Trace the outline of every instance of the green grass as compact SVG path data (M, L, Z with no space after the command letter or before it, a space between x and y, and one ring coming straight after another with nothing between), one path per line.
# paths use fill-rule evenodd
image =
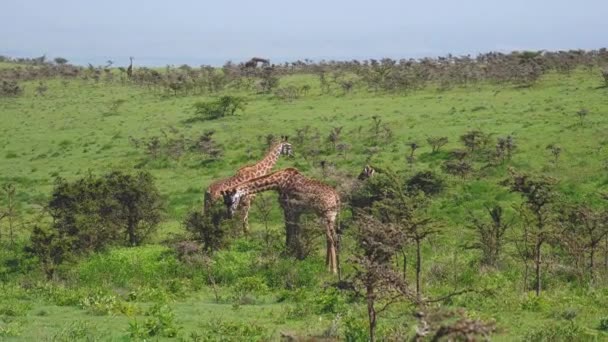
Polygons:
M320 158L335 163L336 168L356 177L365 163L371 117L376 114L393 129L394 140L380 144L380 151L372 159L372 164L406 170L407 143L415 141L421 144L413 170L439 169L446 153L431 155L426 136L447 136L451 142L441 150L447 151L461 146L459 135L476 128L497 136L515 135L518 147L510 164L518 170L545 173L559 178L561 193L573 200L608 192L608 171L604 168L608 155L608 88L601 88L598 73L578 71L569 76L548 74L530 88L484 84L442 91L430 88L403 95L370 93L358 87L352 94L319 95L318 80L311 76L282 77L280 86L311 84L310 94L292 102L283 102L271 96L232 91L225 92L246 97L249 104L243 114L214 121L183 123L193 115L192 104L211 96L159 96L139 88L116 84L49 81L46 96L35 96L36 82L27 83L24 97L0 99L0 183L15 182L18 203L25 219L33 219L50 194L55 175L74 180L87 172L102 173L115 169L129 171L144 167L156 177L156 183L169 205L167 218L152 242L159 243L172 234L182 232L181 222L188 211L202 206L202 189L214 179L231 175L235 169L262 156L266 134L295 136L295 130L308 125L318 129L324 141L332 127L343 126L343 140L351 146L345 157L323 152ZM496 339L508 341L523 338L525 333L547 323L567 324L560 313L571 308L577 312L574 322L599 339L608 337L597 330L600 318L608 315L608 294L605 285L588 289L560 280L549 281L542 302L537 309L524 309L530 299L521 290L520 264L510 253L501 272L480 273L474 265L475 252L461 250L462 241L470 238L470 232L463 233L467 209L480 210L485 203L497 201L509 207L519 199L497 183L506 177L506 167L500 167L481 178L474 176L465 181L447 176L449 188L433 205L433 213L446 227L433 246L424 245L424 285L429 294L438 295L449 291L454 285L487 283L500 294L495 296L467 295L455 299L452 306L465 307L471 316L496 320L499 329ZM294 331L301 334L320 335L330 324L334 314L309 312L299 315L296 300L278 301L282 290L279 285L255 296L256 304L233 307L230 284L220 285L221 301L217 303L202 273L181 271L162 255L163 247L152 245L133 250L116 250L107 255L95 255L66 271L78 299L98 288L127 300L129 292L141 291L146 297L133 303L144 310L155 300L168 302L180 327L179 336L186 338L210 327L203 323L214 319L229 323L258 326L276 340L281 332ZM141 312L131 317L123 314L95 316L73 303L58 307L56 298L38 296L26 290L19 299L0 295L1 303L26 302L30 307L16 316L0 315L0 339L40 340L93 334L104 340L128 340L129 321L147 319ZM215 137L225 147L225 157L212 163L192 152L177 160L167 159L151 161L142 148L135 148L129 140L178 135L195 138L208 128L216 131ZM304 159L294 143L294 160L280 160L278 167L296 166L308 175L322 178L318 165ZM319 284L332 277L323 273L322 247L302 267L313 269ZM381 328L393 322L413 322L406 306L393 309L385 320L380 319ZM225 260L253 261L264 249L246 247L245 252L227 251ZM557 165L552 164L547 144L558 144L564 149ZM264 228L254 207L250 222L256 237ZM271 225L273 232L281 231L281 214L275 204ZM265 277L267 284L278 275L248 274L248 264L234 274ZM576 112L584 107L590 112L582 126ZM115 113L108 115L112 102L125 100ZM365 311L360 304L349 304L348 309L359 314ZM13 284L28 277L19 275L7 282ZM309 297L314 297L316 290L306 288ZM344 249L348 255L348 240Z

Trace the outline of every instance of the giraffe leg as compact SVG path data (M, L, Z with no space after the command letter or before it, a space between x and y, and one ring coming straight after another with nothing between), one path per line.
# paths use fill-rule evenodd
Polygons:
M253 198L253 196L247 195L242 198L240 205L242 224L244 234L247 234L249 230L248 220L249 212L251 206L251 202Z
M327 223L326 232L327 242L326 263L329 272L333 273L337 273L337 266L336 243L336 236L334 227L335 221L335 216L327 216Z

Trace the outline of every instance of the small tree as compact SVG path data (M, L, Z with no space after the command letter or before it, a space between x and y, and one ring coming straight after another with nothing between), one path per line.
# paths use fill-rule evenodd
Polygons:
M15 230L15 220L19 217L17 210L17 204L15 201L16 190L15 186L11 183L7 183L2 186L2 189L6 197L7 205L4 211L0 211L0 222L5 218L8 223L8 229L9 241L11 248L14 246ZM0 229L0 242L2 239L2 232Z
M594 272L596 264L596 254L602 239L608 235L608 212L596 210L584 204L582 205L575 205L564 208L561 212L559 221L562 228L562 232L559 240L567 244L574 244L582 247L582 254L588 253L588 261L587 268L591 279L594 280Z
M212 252L220 249L226 246L228 243L229 232L223 220L227 219L224 205L220 201L216 201L213 206L209 207L203 215L200 211L191 211L186 217L183 223L187 231L193 235L194 240L198 241L203 244L203 249L208 252Z
M584 120L588 114L589 112L587 109L583 108L582 108L576 112L576 114L579 118L580 122L580 125L583 126L584 122Z
M279 84L279 78L275 75L274 68L272 67L264 67L261 76L262 81L261 79L260 85L262 89L262 92L267 93L271 93L273 89L275 89Z
M26 252L38 258L42 268L48 280L53 279L57 266L61 264L72 257L71 239L62 235L60 231L50 227L34 226L30 238L30 242L25 248Z
M191 149L200 153L212 160L217 160L221 158L224 152L222 147L213 137L215 130L207 130L197 139L191 147Z
M495 205L492 207L486 207L486 210L490 218L490 223L485 222L478 218L470 212L469 215L471 222L470 228L474 230L477 236L477 241L469 247L479 249L482 253L482 264L494 267L496 266L500 256L503 244L503 239L505 232L512 225L504 220L503 211L502 207L499 205Z
M496 150L496 155L498 159L502 162L506 160L511 160L513 152L516 148L516 144L512 136L508 135L507 137L500 137L497 139Z
M375 337L378 315L384 311L391 305L404 299L414 302L418 301L416 296L409 288L406 282L390 267L390 260L399 249L404 241L404 235L392 225L384 223L372 216L360 213L357 217L357 225L356 240L360 251L354 257L355 264L354 289L365 297L367 304L369 331L369 341L376 341Z
M56 57L54 60L55 63L59 65L62 65L67 64L68 60L62 57Z
M439 152L440 148L447 144L449 142L448 137L428 137L427 140L428 144L431 145L432 149L432 153L436 153Z
M460 139L470 152L474 152L480 148L486 146L489 141L489 136L483 132L478 130L472 130L461 136Z
M524 233L522 237L522 243L526 245L531 244L532 256L535 269L535 291L537 296L540 296L542 286L541 282L542 262L542 253L543 245L552 239L555 234L555 227L553 218L552 206L555 200L555 194L553 189L557 180L547 177L533 177L526 174L517 173L511 170L511 178L504 183L509 186L512 192L519 193L523 199L523 203L520 209L520 214L523 220L524 228Z
M58 177L49 205L49 210L53 220L52 228L58 232L54 236L63 239L68 239L72 249L76 253L85 253L102 249L110 244L121 244L131 246L139 245L153 232L162 218L163 202L150 174L146 172L140 172L135 175L131 175L116 171L101 177L95 177L91 174L72 183Z
M405 187L404 183L400 177L390 170L384 170L389 181L384 189L386 194L384 198L374 203L373 210L374 216L380 218L382 222L387 222L392 224L400 230L406 239L414 242L416 254L416 295L419 300L422 296L422 288L421 284L422 274L422 242L432 235L439 232L438 226L427 212L429 202L429 198L421 191L410 193L404 191Z
M547 145L546 149L549 150L553 158L553 160L552 161L555 166L558 164L558 161L562 151L561 147L555 144L550 144L548 145Z

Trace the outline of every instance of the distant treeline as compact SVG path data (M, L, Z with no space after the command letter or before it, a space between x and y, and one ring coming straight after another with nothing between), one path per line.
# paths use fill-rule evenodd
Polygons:
M279 77L284 75L309 74L318 77L321 93L347 93L359 87L370 91L405 92L422 88L431 85L443 89L471 84L477 82L509 83L529 87L547 72L569 73L576 68L583 67L590 71L608 66L608 49L602 48L598 50L540 51L517 51L509 53L489 52L473 57L448 55L444 57L394 60L389 58L345 61L324 60L317 62L308 59L280 64L266 64L261 67L247 63L226 62L221 68L206 66L195 67L184 65L178 67L168 66L163 70L137 66L131 70L124 67L113 68L113 61L108 61L105 66L93 66L84 67L71 65L65 58L58 57L51 61L44 56L33 58L13 58L0 56L0 62L16 63L16 67L0 69L0 79L4 82L16 82L58 77L79 79L96 82L121 82L140 86L153 91L176 95L186 95L218 92L228 87L265 93L276 91L278 97L296 97L309 90L279 88Z

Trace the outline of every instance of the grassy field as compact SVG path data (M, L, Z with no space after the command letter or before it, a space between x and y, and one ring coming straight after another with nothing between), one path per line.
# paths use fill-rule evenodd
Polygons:
M245 96L248 103L243 113L213 121L191 122L193 103L214 97L194 96L163 96L129 85L50 80L44 97L36 94L36 82L27 83L22 97L0 99L0 183L14 183L23 222L34 218L48 199L56 176L73 180L90 172L101 174L114 170L148 169L168 204L168 215L151 243L143 247L114 249L68 266L64 284L45 284L33 265L29 274L8 274L0 285L0 340L83 340L94 337L104 340L130 340L130 333L152 318L179 326L176 336L186 340L216 339L223 335L228 340L278 339L281 333L319 336L340 316L339 330L356 331L365 321L364 303L347 303L345 297L318 288L334 278L324 272L321 241L316 255L291 267L293 260L278 260L269 271L255 259L266 250L261 240L264 227L255 207L251 216L252 236L239 238L229 250L220 252L217 261L228 280L219 285L220 301L199 273L179 270L187 266L170 264L176 259L161 244L173 234L183 232L182 222L187 212L201 207L203 188L213 180L230 175L239 167L262 157L267 134L295 136L296 129L308 126L318 129L324 142L332 127L344 126L342 140L350 146L343 157L324 148L318 159L329 161L334 168L356 177L369 157L371 116L377 116L392 129L393 136L370 159L374 165L412 172L429 169L439 172L449 150L462 146L459 136L475 128L499 137L513 134L518 147L509 165L518 170L548 174L559 179L559 193L571 200L586 198L600 206L600 194L608 192L608 88L602 87L599 72L578 71L569 76L549 74L529 88L484 83L447 90L426 89L403 95L375 93L359 88L348 94L320 95L317 78L304 75L281 77L280 86L310 84L310 94L290 102L268 95L226 90L226 94ZM506 177L507 164L481 172L482 163L474 165L478 172L465 180L447 176L448 189L432 203L432 212L444 227L442 234L424 245L423 285L428 294L439 295L459 286L486 286L495 290L494 295L469 294L456 297L444 306L465 308L469 316L497 320L496 340L528 340L536 330L561 326L581 330L588 340L607 340L608 334L597 329L601 318L608 316L608 279L595 286L578 286L558 275L545 281L547 289L541 300L521 291L520 271L514 250L508 250L501 270L479 272L477 252L461 248L471 238L466 211L481 211L484 204L498 202L510 209L520 198L498 183ZM209 128L216 131L214 136L226 150L222 160L211 162L193 152L176 159L163 157L153 160L131 141L157 136L163 139L184 136L194 139ZM410 307L400 303L380 319L380 332L398 329L412 333L415 327ZM309 176L323 179L318 163L304 159L294 143L295 159L280 160L278 167L294 166ZM230 299L236 285L243 278L261 279L262 287L250 292L251 302L237 305ZM273 284L274 280L297 271L302 286L296 290ZM429 136L448 136L450 143L435 155L425 140ZM281 213L275 203L270 226L277 235L282 231ZM406 164L410 141L421 145L413 165ZM546 146L557 143L563 150L556 164ZM173 314L153 313L154 302L164 304ZM582 123L576 113L583 108L589 113ZM92 305L84 300L98 293L93 302L107 303ZM3 251L2 260L10 260L10 251ZM227 335L229 331L239 331L242 337ZM344 247L345 261L349 253L347 240ZM27 238L27 229L21 229L20 237ZM564 318L567 312L574 312L573 318Z

